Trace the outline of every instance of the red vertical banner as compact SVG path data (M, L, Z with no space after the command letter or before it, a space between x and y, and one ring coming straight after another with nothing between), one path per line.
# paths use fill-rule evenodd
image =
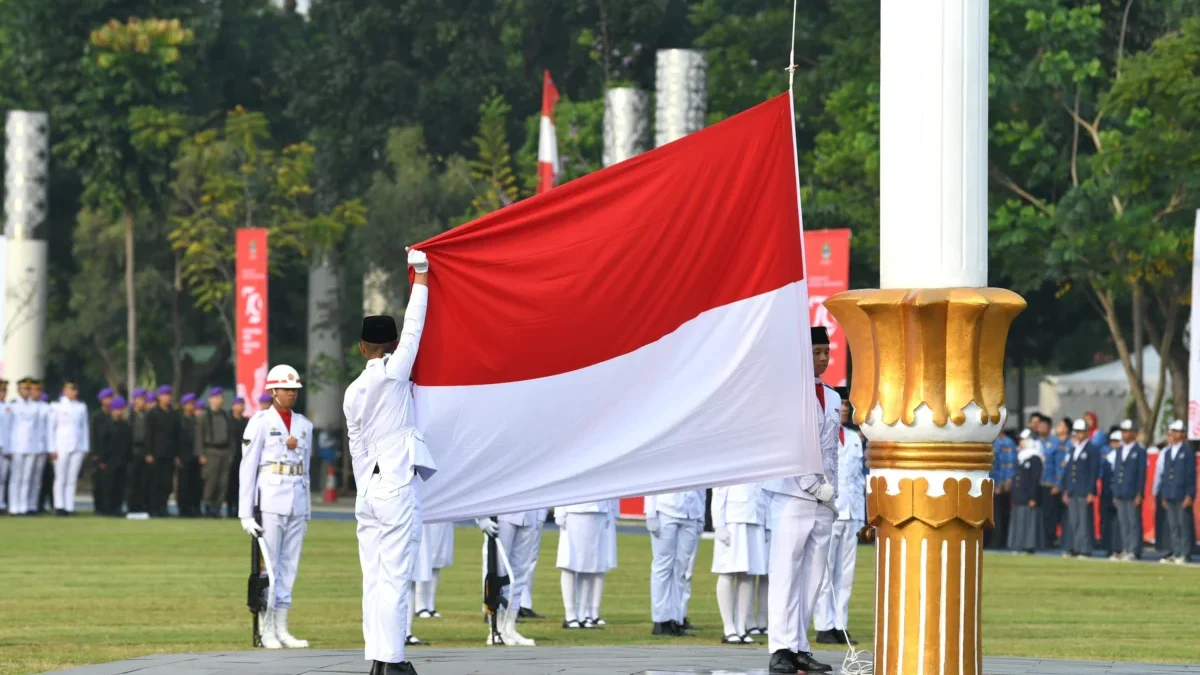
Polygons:
M805 231L805 275L808 287L811 326L827 326L830 338L830 362L823 379L832 386L845 386L847 382L848 345L845 334L823 304L826 299L849 289L849 260L851 231L847 229Z
M268 259L267 230L263 228L248 228L236 230L236 271L235 275L236 309L236 369L237 395L245 399L252 410L256 400L263 393L268 367Z

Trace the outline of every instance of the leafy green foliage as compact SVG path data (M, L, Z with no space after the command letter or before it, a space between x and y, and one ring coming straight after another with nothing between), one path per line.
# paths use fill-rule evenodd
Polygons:
M505 129L507 117L511 109L501 96L495 95L480 106L481 120L478 134L473 138L478 154L477 158L469 162L472 179L481 186L481 190L472 202L472 212L475 217L485 215L516 202L519 197L517 182L512 170L512 159Z
M228 341L233 345L232 314L236 229L241 228L267 228L272 270L278 275L281 264L295 256L306 256L314 246L332 246L341 240L346 230L366 223L366 206L359 200L348 200L323 211L316 208L311 180L315 150L309 143L291 144L278 151L271 149L270 125L262 114L238 108L229 113L222 128L201 131L181 146L173 166L172 196L176 208L169 237L172 248L181 254L181 275L199 310L218 314L226 327Z

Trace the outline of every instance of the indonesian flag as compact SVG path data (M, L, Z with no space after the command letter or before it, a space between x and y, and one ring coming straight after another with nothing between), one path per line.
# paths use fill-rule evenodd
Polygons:
M466 224L417 245L430 258L430 301L414 375L416 420L440 470L422 488L424 520L437 522L638 495L647 495L821 472L791 102L785 94L714 126Z
M540 194L555 186L555 181L559 171L559 165L556 133L553 118L555 104L560 97L547 69L544 74L542 105L540 124L538 155L538 180L537 194Z

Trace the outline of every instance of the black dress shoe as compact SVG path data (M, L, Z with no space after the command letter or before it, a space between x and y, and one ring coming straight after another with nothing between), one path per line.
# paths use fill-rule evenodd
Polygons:
M691 637L693 633L686 631L680 623L675 621L670 621L669 623L672 629L672 635L680 637Z
M663 635L670 636L674 635L674 631L671 622L655 622L653 626L652 635L658 636Z
M375 666L377 670L373 669L371 675L417 675L416 671L410 662L390 663L385 663L376 661Z
M680 625L681 628L685 630L695 630L695 625L691 624L689 618L685 617Z
M538 613L531 608L521 607L518 612L518 618L535 619L543 619L546 617Z
M801 669L796 659L795 653L784 648L773 653L770 658L768 672L774 675L796 675Z
M839 630L835 631L838 639L839 644L848 645L856 645L859 643L851 637L848 631Z
M807 652L803 652L795 654L795 661L798 665L799 669L807 673L824 673L833 671L832 667L826 664L816 661L811 653Z

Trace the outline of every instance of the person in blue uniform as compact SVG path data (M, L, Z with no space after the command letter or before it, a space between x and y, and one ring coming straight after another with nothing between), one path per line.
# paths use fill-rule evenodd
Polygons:
M1039 502L1043 517L1043 538L1040 546L1044 548L1055 548L1057 544L1057 533L1062 514L1061 489L1058 484L1062 465L1061 458L1068 449L1072 420L1065 418L1057 423L1052 432L1043 438L1043 447L1044 459ZM1050 429L1051 420L1047 418L1042 425L1046 430Z
M1113 494L1113 488L1112 484L1116 461L1122 442L1119 426L1114 426L1109 432L1108 443L1102 455L1098 475L1100 486L1098 497L1100 501L1099 511L1100 549L1112 552L1119 548L1118 514Z
M1120 424L1121 444L1115 451L1112 485L1113 498L1118 515L1117 535L1114 539L1114 547L1110 559L1124 561L1132 561L1141 557L1143 536L1142 517L1142 502L1146 484L1147 462L1146 448L1137 442L1138 429L1135 422L1127 418Z
M1021 552L1033 554L1043 541L1042 530L1044 524L1040 509L1042 498L1042 476L1044 463L1043 443L1032 430L1026 429L1021 432L1021 439L1011 491L1012 517L1007 545L1014 553Z
M1170 552L1160 562L1184 565L1189 563L1194 536L1192 532L1192 510L1197 494L1197 467L1195 451L1188 446L1185 422L1176 419L1168 428L1168 445L1159 456L1160 478L1158 485L1158 495L1167 515L1167 530L1165 538L1170 542Z
M986 544L990 548L1004 548L1007 542L1012 502L1011 491L1016 465L1017 448L1008 431L1004 431L994 442L994 463L990 476L993 480L994 518L994 528L985 535Z
M1090 558L1093 546L1092 510L1096 497L1096 487L1102 450L1089 442L1089 432L1085 420L1076 420L1073 425L1072 442L1062 480L1064 502L1068 508L1068 526L1064 533L1066 551L1064 557Z

